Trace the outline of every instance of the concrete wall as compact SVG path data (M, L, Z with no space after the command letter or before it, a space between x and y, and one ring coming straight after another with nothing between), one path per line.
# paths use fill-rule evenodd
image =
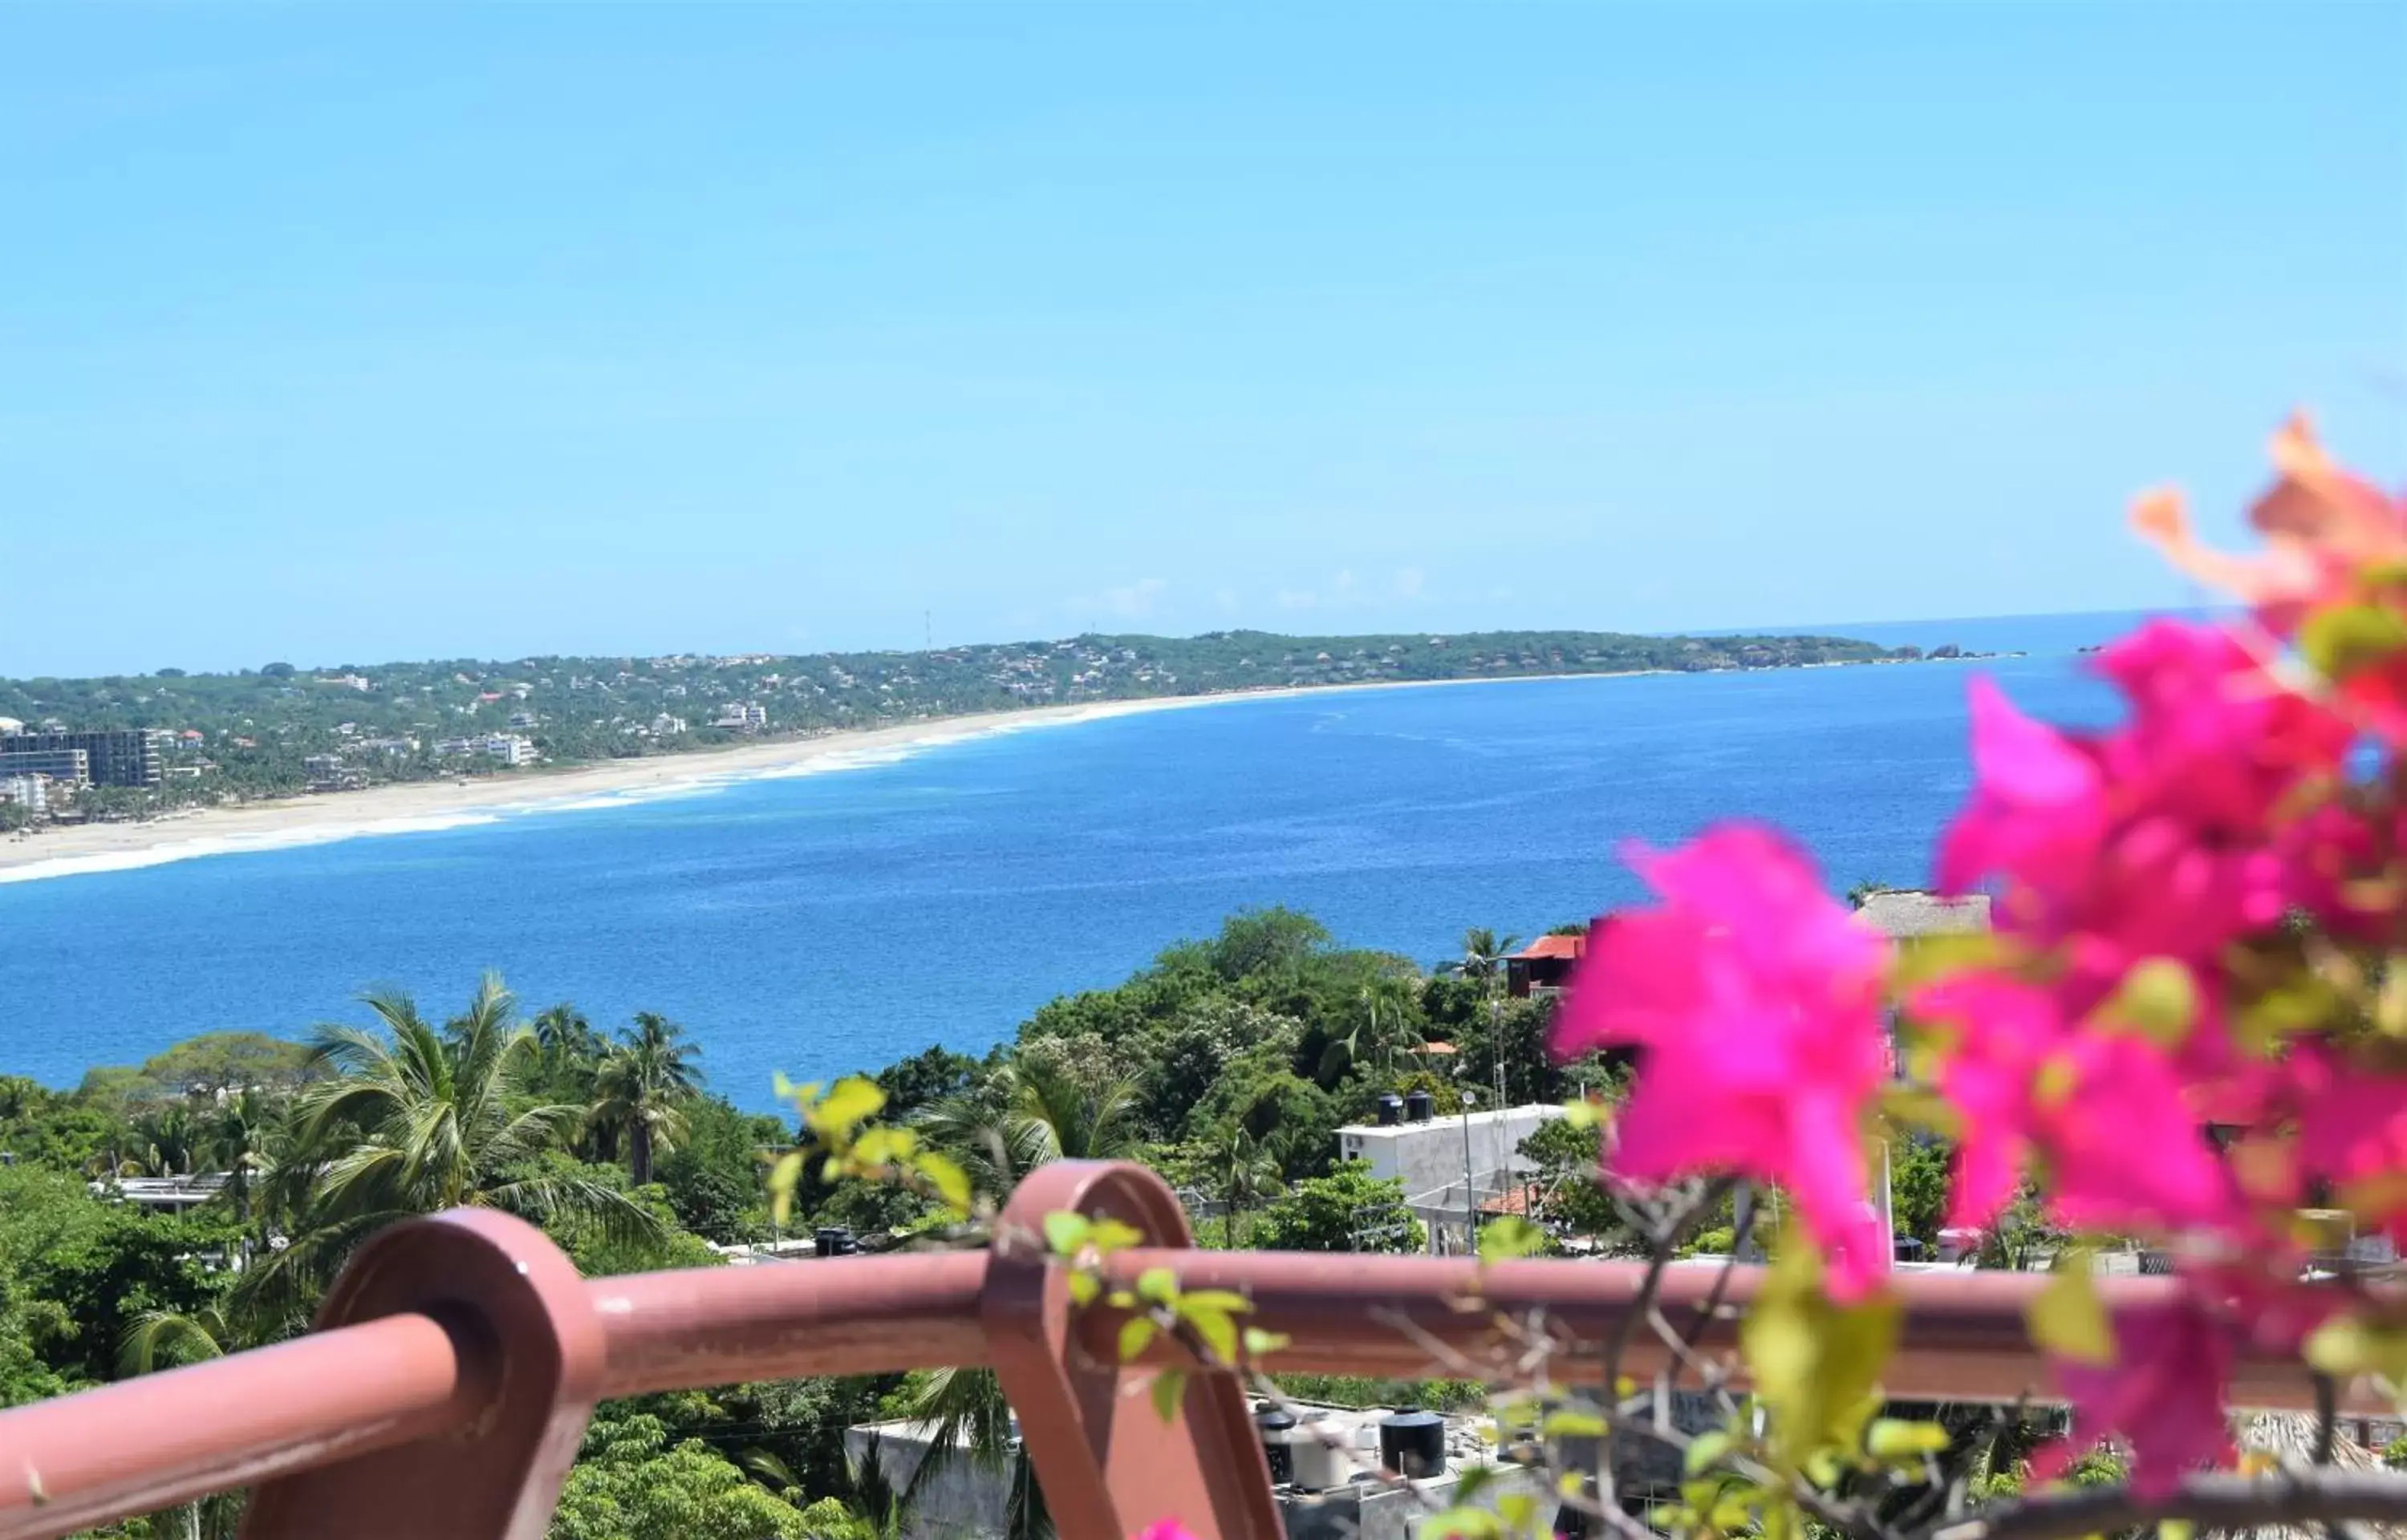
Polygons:
M999 1540L1006 1532L1011 1474L1009 1465L990 1466L975 1462L964 1449L931 1474L924 1487L905 1509L901 1540ZM931 1452L931 1441L924 1424L897 1421L848 1427L844 1437L847 1457L856 1463L867 1458L874 1438L887 1483L899 1493L906 1488Z

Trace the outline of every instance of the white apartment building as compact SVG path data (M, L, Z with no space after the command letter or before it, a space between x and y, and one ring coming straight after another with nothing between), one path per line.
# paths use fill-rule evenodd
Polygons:
M1474 1207L1511 1194L1532 1165L1518 1155L1519 1144L1547 1122L1565 1115L1560 1105L1537 1104L1497 1109L1442 1108L1415 1097L1391 1112L1398 1120L1339 1128L1340 1159L1364 1161L1374 1177L1400 1180L1409 1206L1427 1228L1432 1251L1462 1250L1467 1181Z

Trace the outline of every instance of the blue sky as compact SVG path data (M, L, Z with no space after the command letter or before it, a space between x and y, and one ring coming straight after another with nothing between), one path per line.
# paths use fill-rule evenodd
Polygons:
M2228 530L2281 413L2312 403L2344 452L2389 480L2407 469L2407 16L2400 6L1354 7L13 7L1 12L0 674L463 656L918 645L928 611L939 642L1112 629L1674 629L2124 607L2186 598L2121 532L2122 502L2141 483L2186 480Z

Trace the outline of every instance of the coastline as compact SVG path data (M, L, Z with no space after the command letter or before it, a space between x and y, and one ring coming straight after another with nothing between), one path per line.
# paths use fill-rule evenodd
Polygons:
M353 839L493 824L513 816L635 805L651 800L704 794L745 782L828 772L887 763L944 743L1161 711L1318 695L1571 679L1628 679L1669 671L1632 671L1283 687L1096 702L930 718L905 724L509 775L395 784L358 791L310 793L240 806L209 808L141 822L89 825L0 840L0 885L146 867L212 855L263 852Z

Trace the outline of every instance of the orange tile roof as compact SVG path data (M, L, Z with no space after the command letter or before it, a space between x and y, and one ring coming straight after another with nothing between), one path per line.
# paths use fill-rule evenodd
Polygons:
M1541 936L1510 957L1516 960L1531 960L1554 958L1576 960L1584 955L1587 940L1586 934Z

